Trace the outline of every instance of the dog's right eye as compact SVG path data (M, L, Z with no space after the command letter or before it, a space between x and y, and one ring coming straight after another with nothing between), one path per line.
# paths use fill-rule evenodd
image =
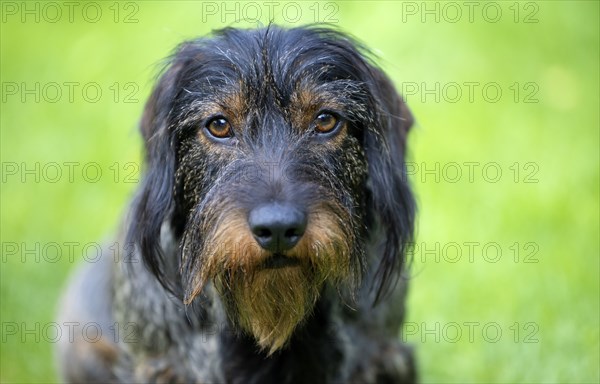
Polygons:
M227 119L223 117L215 117L207 122L206 127L207 131L214 137L219 139L223 139L231 137L233 133L231 126Z
M314 128L317 133L324 134L329 134L334 132L340 125L340 120L336 114L327 111L323 111L318 114L313 123Z

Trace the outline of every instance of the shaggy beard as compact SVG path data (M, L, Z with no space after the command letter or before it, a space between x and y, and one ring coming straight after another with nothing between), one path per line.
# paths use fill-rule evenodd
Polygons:
M233 321L243 330L251 334L255 339L260 348L266 351L269 355L285 346L296 328L303 323L305 319L309 317L318 298L324 281L312 268L303 266L289 266L276 269L262 269L249 276L237 276L230 280L227 286L227 305Z
M229 317L237 328L252 335L260 348L270 354L284 347L296 328L310 315L325 283L338 286L343 282L355 283L359 272L355 268L359 264L351 262L351 255L358 255L358 245L355 241L356 235L340 223L348 222L350 218L337 216L328 212L310 217L306 232L295 247L281 255L294 260L293 264L277 268L267 267L265 263L274 255L260 248L252 236L244 215L230 211L219 217L221 225L210 226L210 222L197 226L199 233L187 232L183 242L182 276L185 288L184 303L189 304L200 294L207 282L212 281L225 303ZM201 233L208 233L212 242L198 242ZM195 254L203 257L188 257Z

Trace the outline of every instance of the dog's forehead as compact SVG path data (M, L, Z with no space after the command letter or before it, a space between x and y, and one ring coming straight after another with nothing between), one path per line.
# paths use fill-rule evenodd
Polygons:
M349 82L363 83L367 81L369 69L362 55L353 42L341 33L328 30L315 30L299 28L289 30L273 27L254 30L239 30L231 29L222 31L212 38L199 40L192 43L183 55L189 57L184 84L192 90L209 96L217 94L250 93L256 97L263 95L270 91L275 91L279 97L288 97L300 91L317 93L321 92L325 93L333 88L320 85L341 80L347 82L342 87L347 87Z
M268 111L282 112L295 126L306 126L320 110L327 109L348 113L349 118L364 116L369 93L370 68L355 44L340 33L329 31L315 31L301 28L289 30L272 28L259 30L227 30L210 39L202 39L194 42L180 53L183 64L181 104L186 116L194 119L222 114L238 118L236 126L243 126L248 115L263 115Z

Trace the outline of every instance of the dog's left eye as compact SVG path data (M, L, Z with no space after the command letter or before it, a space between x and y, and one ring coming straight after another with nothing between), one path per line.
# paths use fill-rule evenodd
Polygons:
M315 118L314 123L315 130L319 133L329 133L335 130L339 125L339 118L332 113L326 112L322 112Z
M222 117L217 117L207 121L206 128L210 134L216 138L222 139L227 138L232 136L233 132L230 124L226 118Z

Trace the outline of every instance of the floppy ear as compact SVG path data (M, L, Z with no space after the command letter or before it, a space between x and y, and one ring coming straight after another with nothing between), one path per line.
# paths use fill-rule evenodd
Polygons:
M389 78L378 68L372 67L372 80L370 86L373 97L374 108L377 112L375 125L368 128L365 133L365 146L369 169L369 186L370 192L367 204L371 212L375 213L375 221L379 224L383 238L383 248L380 263L376 270L373 288L376 289L375 303L392 290L396 284L403 266L408 244L412 242L414 229L415 204L406 174L405 155L407 134L413 122L413 117L405 103L395 89Z
M136 197L133 203L128 223L127 244L134 245L129 249L135 249L141 254L142 260L146 266L157 278L165 288L173 291L164 275L164 261L160 241L162 224L172 216L174 208L174 176L176 164L176 151L175 142L169 129L169 122L174 109L174 102L181 88L180 79L185 62L180 59L181 47L169 66L160 78L147 102L141 119L140 128L144 140L146 169Z

